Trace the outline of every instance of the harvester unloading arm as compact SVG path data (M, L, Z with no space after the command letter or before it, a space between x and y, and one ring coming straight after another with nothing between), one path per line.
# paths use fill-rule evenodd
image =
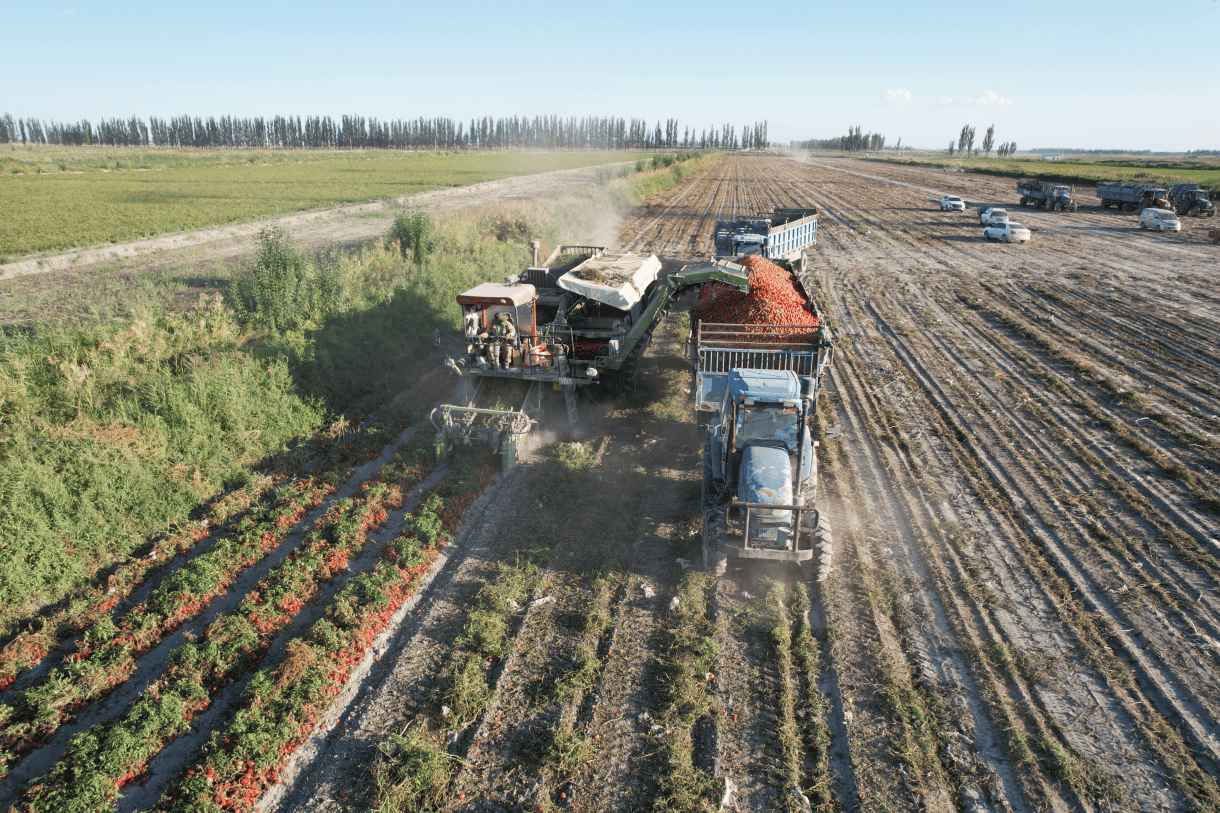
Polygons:
M673 301L689 289L713 283L725 284L743 293L749 293L749 272L745 267L725 260L717 260L683 268L667 277L663 287L656 291L635 325L618 345L616 355L599 357L595 362L595 366L621 370L633 356L637 357L654 329L665 315Z

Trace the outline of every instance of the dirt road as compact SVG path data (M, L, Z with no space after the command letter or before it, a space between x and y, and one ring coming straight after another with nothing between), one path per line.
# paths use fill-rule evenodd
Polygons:
M661 327L643 363L639 393L607 408L585 436L544 448L465 510L457 534L355 666L258 804L266 811L366 809L399 793L399 809L506 811L751 810L1103 811L1220 809L1220 399L1215 254L1190 219L1182 236L1143 233L1130 215L1096 211L1014 214L1034 231L1029 245L983 242L976 216L939 212L936 201L947 191L974 201L1016 204L1006 181L841 160L806 162L757 157L725 159L630 215L621 231L622 246L695 257L709 253L715 219L791 205L819 207L818 244L810 253L805 286L827 312L838 347L825 418L843 428L839 438L821 440L819 504L835 530L835 567L825 583L804 583L795 569L749 566L715 583L697 572L699 441L691 420L681 308ZM115 803L118 810L173 809L172 787L211 756L193 734L161 752ZM14 767L0 790L0 805L30 797L32 784L67 748L68 729ZM413 490L375 541L390 539L425 490L450 476L443 466ZM209 710L208 725L222 731L242 700L236 683ZM294 622L266 651L272 670L303 622ZM422 405L445 391L434 376L412 394ZM86 722L117 719L124 709L99 703ZM37 680L33 674L0 696L5 702ZM396 443L358 475L370 477ZM431 782L406 794L406 779Z

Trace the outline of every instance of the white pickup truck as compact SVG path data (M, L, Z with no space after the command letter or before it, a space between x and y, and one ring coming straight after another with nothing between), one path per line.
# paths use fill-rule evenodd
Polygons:
M1008 220L1008 214L1005 209L993 207L989 207L980 213L980 223L985 226L996 224Z

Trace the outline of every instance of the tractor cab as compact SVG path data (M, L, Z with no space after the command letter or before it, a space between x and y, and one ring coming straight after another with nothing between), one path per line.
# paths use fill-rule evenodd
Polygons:
M729 373L716 424L711 430L713 450L713 477L741 491L741 502L791 502L794 482L800 485L809 478L813 458L809 434L799 431L806 416L806 405L802 403L801 383L795 372L779 370L750 370L733 368ZM770 499L760 499L759 489L770 492ZM777 478L768 477L763 472L776 468Z
M751 233L739 233L733 235L731 242L733 255L740 256L760 255L764 253L766 238L765 234Z
M472 365L479 365L479 361L486 361L491 341L490 335L499 313L508 313L508 321L515 327L516 337L513 343L513 354L514 362L518 361L518 353L522 347L529 348L532 338L537 334L536 315L536 295L534 286L529 284L502 284L489 282L481 284L459 295L457 300L462 309L463 319L463 330L466 341L468 359Z

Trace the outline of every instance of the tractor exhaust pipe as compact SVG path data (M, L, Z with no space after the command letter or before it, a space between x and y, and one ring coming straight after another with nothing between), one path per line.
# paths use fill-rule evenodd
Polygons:
M538 267L539 263L539 253L541 246L541 242L537 240L532 240L529 245L532 251L532 267Z

